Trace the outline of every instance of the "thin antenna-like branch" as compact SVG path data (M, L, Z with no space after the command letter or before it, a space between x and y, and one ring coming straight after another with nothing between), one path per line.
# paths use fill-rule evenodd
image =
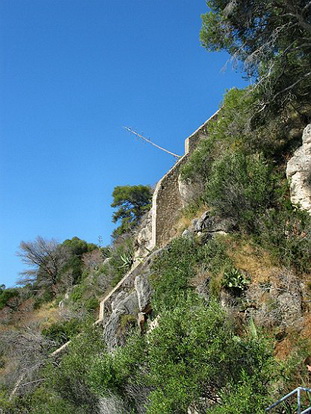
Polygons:
M138 133L129 127L127 127L125 126L124 128L131 133L147 142L148 143L165 152L173 156L178 159L179 158L181 158L181 156L174 153L154 143L149 139Z

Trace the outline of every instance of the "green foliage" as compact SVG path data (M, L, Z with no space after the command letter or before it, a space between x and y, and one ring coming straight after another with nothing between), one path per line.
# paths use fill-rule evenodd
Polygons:
M190 404L198 400L203 396L213 398L223 390L227 390L230 384L240 384L250 388L253 393L257 394L257 409L264 407L262 397L267 394L267 384L272 378L274 366L272 352L263 339L255 341L247 338L240 338L236 336L227 316L216 303L212 302L208 307L199 302L188 301L172 310L161 315L160 326L151 333L148 339L150 343L149 347L148 362L150 368L149 381L155 389L150 395L150 403L147 414L181 412L186 412Z
M45 290L45 291L39 293L35 298L34 304L34 308L35 310L38 309L44 304L52 301L54 298L53 292L49 290Z
M81 328L81 321L77 319L73 319L66 321L62 321L56 322L49 326L49 327L42 330L42 334L47 338L54 342L56 348L60 346L74 337L80 332Z
M242 2L235 2L219 0L209 0L207 4L211 11L202 16L203 22L201 37L203 45L208 51L227 50L236 60L244 63L243 68L249 76L257 78L257 87L261 96L261 109L271 108L275 110L289 102L295 101L300 103L310 101L310 35L311 31L310 20L311 11L307 0L301 0L294 2L287 0L276 2L256 0L257 1L246 0Z
M251 103L255 99L248 89L240 90L235 88L228 91L224 97L220 112L216 118L208 123L208 138L201 141L196 149L190 157L186 164L182 168L182 177L185 179L199 179L205 183L208 181L212 166L214 161L220 159L223 153L241 148L247 149L249 144L249 124Z
M272 208L265 212L260 219L261 230L256 239L260 244L266 248L285 266L294 268L301 273L309 273L311 270L311 217L305 212L293 207L288 201L280 200L278 208Z
M67 353L62 356L60 363L47 365L43 370L42 375L45 381L35 392L31 398L31 406L36 414L43 413L55 414L61 412L68 414L74 412L80 414L96 414L98 401L96 397L92 392L87 382L87 374L93 358L105 349L101 336L101 331L97 328L91 327L85 331L77 338L73 340Z
M187 238L180 238L172 241L168 247L155 262L153 266L153 274L151 280L152 285L154 289L152 300L153 309L159 312L165 309L174 309L180 300L188 296L191 292L189 281L194 275L194 265L196 264L198 251L198 247L194 241Z
M11 288L5 289L5 288L0 290L0 310L4 308L5 306L14 307L15 307L16 303L11 303L13 298L18 298L19 294L19 289L15 288Z
M92 362L88 380L92 387L93 391L102 396L110 395L111 393L119 395L126 398L127 391L126 390L129 384L136 385L143 384L144 381L142 368L146 358L145 349L147 345L144 337L135 334L130 337L125 346L117 349L113 354L109 353L102 353L95 359Z
M233 265L226 252L227 247L222 237L219 237L208 241L205 245L198 245L193 239L183 238L173 240L168 247L155 261L153 267L153 273L151 277L151 281L154 291L152 298L152 305L155 310L160 313L164 310L173 309L177 306L180 301L194 294L191 282L198 273L205 273L211 277L211 280L222 272L226 268Z
M224 272L222 283L224 287L234 290L242 291L246 289L250 282L250 281L242 272L235 268L232 268Z
M124 233L130 232L138 223L141 217L150 209L151 205L152 192L150 186L137 185L139 186L119 186L115 187L112 195L113 199L111 206L118 208L113 215L113 222L115 223L119 221L121 222L120 226L113 232L113 237L117 237Z
M73 237L72 239L68 239L63 242L61 246L65 248L67 255L66 259L59 273L59 278L60 280L64 274L69 273L73 284L76 284L81 282L83 271L83 263L82 258L83 254L90 252L99 248L93 243L87 243L86 241L82 240L77 237Z
M248 391L257 395L252 401L248 400L244 405L258 410L263 408L267 392L267 385L273 378L275 367L271 348L263 338L240 338L235 336L234 328L225 312L213 301L208 307L196 298L180 300L176 308L162 313L159 326L149 333L147 338L135 335L131 337L125 346L117 349L113 354L103 353L93 360L89 375L89 381L95 393L104 396L115 394L120 396L128 402L130 408L135 408L135 399L133 394L129 394L129 389L148 389L149 397L145 400L148 414L165 414L186 412L190 404L200 400L202 396L215 401L215 393L222 396L219 404L226 406L228 391L233 401L236 388L232 385L238 385L240 397Z
M266 209L271 202L273 191L273 182L271 176L271 168L263 158L257 155L247 156L240 152L234 152L225 155L219 160L214 162L208 183L206 187L205 196L206 202L213 207L218 214L224 217L229 217L237 221L239 225L249 231L256 229L256 223L258 215Z

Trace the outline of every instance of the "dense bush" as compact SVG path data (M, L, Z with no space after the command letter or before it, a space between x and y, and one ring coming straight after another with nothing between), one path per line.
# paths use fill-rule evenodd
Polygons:
M128 401L129 408L135 409L137 395L147 390L150 395L145 400L148 414L158 414L185 413L191 404L204 400L205 410L213 404L226 405L227 394L232 395L232 400L236 392L235 385L239 384L242 393L242 387L257 395L256 399L246 401L244 413L251 408L262 409L266 404L267 385L273 377L274 364L271 349L264 339L241 338L235 335L234 328L225 312L213 301L208 307L198 300L188 298L179 302L175 309L162 312L159 325L146 338L135 336L130 339L125 347L119 348L112 354L103 353L93 360L89 376L89 380L94 391L98 394L104 396L115 394Z
M154 311L159 312L175 308L181 300L194 295L192 280L202 274L203 279L210 279L210 283L211 293L217 295L219 293L214 279L222 275L224 269L232 267L232 261L228 256L226 251L228 247L222 237L209 240L206 244L200 245L194 239L182 238L173 240L168 247L154 263L151 281L154 291L152 298L152 304Z
M247 156L240 152L234 152L226 154L220 159L214 162L206 188L204 196L205 201L221 216L231 218L236 221L239 226L249 231L256 229L257 219L258 215L264 211L269 205L273 196L273 181L271 175L271 168L263 158L259 155L251 155Z
M0 310L4 308L6 306L15 307L16 305L16 303L11 303L13 298L18 298L19 294L19 289L13 288L7 288L9 289L4 289L0 291Z
M42 330L42 334L48 339L54 342L56 347L58 347L64 343L68 341L78 334L81 330L81 321L77 319L72 319L67 321L62 321L56 322L49 326L49 327Z
M295 208L289 203L285 201L281 201L278 208L273 208L266 211L260 218L260 232L256 238L257 241L266 248L285 266L294 268L300 273L304 272L309 273L311 270L311 218L307 213Z

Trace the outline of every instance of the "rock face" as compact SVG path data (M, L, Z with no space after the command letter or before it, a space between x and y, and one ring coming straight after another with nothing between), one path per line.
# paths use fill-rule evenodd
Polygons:
M127 315L131 315L136 316L138 312L138 300L136 291L134 291L129 294L123 291L121 291L114 300L111 305L112 311L109 317L104 326L104 338L106 343L109 350L111 350L117 346L123 344L124 340L124 336L121 327L121 322L122 316Z
M134 284L137 294L138 300L138 304L140 312L149 313L147 312L151 310L150 309L151 287L150 286L147 273L140 275L138 275L135 279Z
M311 215L311 123L304 130L302 138L302 146L297 149L287 165L286 174L290 184L291 200L293 204L300 205L301 208L305 210Z
M220 234L226 234L234 228L234 224L231 220L227 219L223 219L219 217L211 215L209 211L205 211L199 219L194 219L191 224L189 228L184 231L182 235L184 237L191 237L194 235L203 236L207 238L207 239L211 238L215 235Z
M144 217L140 226L140 228L137 234L135 242L135 249L134 260L140 259L146 257L150 252L153 248L152 235L152 208Z

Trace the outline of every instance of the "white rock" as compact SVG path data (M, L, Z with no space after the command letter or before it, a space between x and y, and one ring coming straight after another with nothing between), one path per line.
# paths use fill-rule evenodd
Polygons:
M311 123L304 130L302 138L302 146L297 149L287 165L286 174L290 184L291 202L296 205L299 205L301 209L305 210L311 215Z

